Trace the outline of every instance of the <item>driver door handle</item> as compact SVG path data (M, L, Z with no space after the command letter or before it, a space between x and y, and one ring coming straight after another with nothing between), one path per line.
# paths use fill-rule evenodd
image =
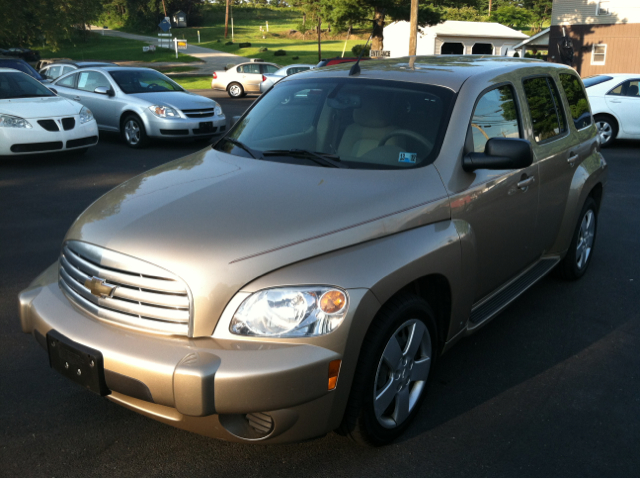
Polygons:
M579 156L580 155L571 153L570 155L571 155L567 160L571 167L579 158Z
M517 187L522 190L526 190L529 186L535 182L535 178L534 176L530 176L525 179L522 180L517 183Z
M72 99L75 101L79 101L82 99L78 96L76 96Z

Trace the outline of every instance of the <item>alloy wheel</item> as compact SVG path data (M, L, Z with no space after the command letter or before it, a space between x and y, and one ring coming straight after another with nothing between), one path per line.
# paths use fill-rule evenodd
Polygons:
M602 144L608 143L611 139L613 135L613 128L610 123L606 121L601 120L596 123Z
M422 321L415 319L410 319L401 325L390 338L380 359L374 383L374 407L375 415L380 425L389 429L400 426L407 418L413 410L425 389L431 365L432 349L431 337L428 329Z
M141 136L140 127L135 120L131 119L126 122L124 130L126 141L131 145L137 145L140 141Z
M237 97L241 95L241 90L240 86L236 85L232 85L229 89L230 94L234 97Z
M580 227L577 246L576 247L576 263L578 268L581 269L585 266L588 261L593 245L595 234L595 216L593 210L589 209L586 212L582 220Z

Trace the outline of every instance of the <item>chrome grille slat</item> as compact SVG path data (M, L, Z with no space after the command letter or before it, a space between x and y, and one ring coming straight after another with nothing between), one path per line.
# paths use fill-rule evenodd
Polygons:
M190 307L190 299L186 285L178 278L158 267L115 252L77 241L69 241L63 248L59 264L59 282L64 292L80 306L101 319L138 329L168 334L188 335L191 312ZM84 284L94 276L116 287L108 297L95 296Z
M88 275L95 276L105 279L105 280L145 289L174 293L186 293L186 287L175 281L154 279L143 276L124 273L96 265L84 259L78 255L72 252L66 245L64 249L64 254L68 261L81 271Z

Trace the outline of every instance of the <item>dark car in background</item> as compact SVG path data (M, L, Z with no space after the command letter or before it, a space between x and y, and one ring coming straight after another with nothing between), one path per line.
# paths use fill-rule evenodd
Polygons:
M20 58L29 62L36 62L40 60L40 53L37 51L28 48L14 47L12 48L4 49L1 53L2 55Z
M4 58L0 57L0 68L11 68L25 73L37 80L41 82L45 82L46 80L30 65L26 61L22 59L16 58Z

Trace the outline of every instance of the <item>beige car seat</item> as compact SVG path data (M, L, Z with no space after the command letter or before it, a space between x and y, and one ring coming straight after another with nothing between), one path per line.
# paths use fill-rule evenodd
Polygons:
M383 137L398 128L393 122L393 115L384 107L384 103L372 99L369 101L365 101L361 108L354 109L353 114L354 123L350 124L345 130L338 148L338 154L342 157L361 157L368 152L376 148ZM403 140L399 137L393 137L386 144L398 144L398 142Z

